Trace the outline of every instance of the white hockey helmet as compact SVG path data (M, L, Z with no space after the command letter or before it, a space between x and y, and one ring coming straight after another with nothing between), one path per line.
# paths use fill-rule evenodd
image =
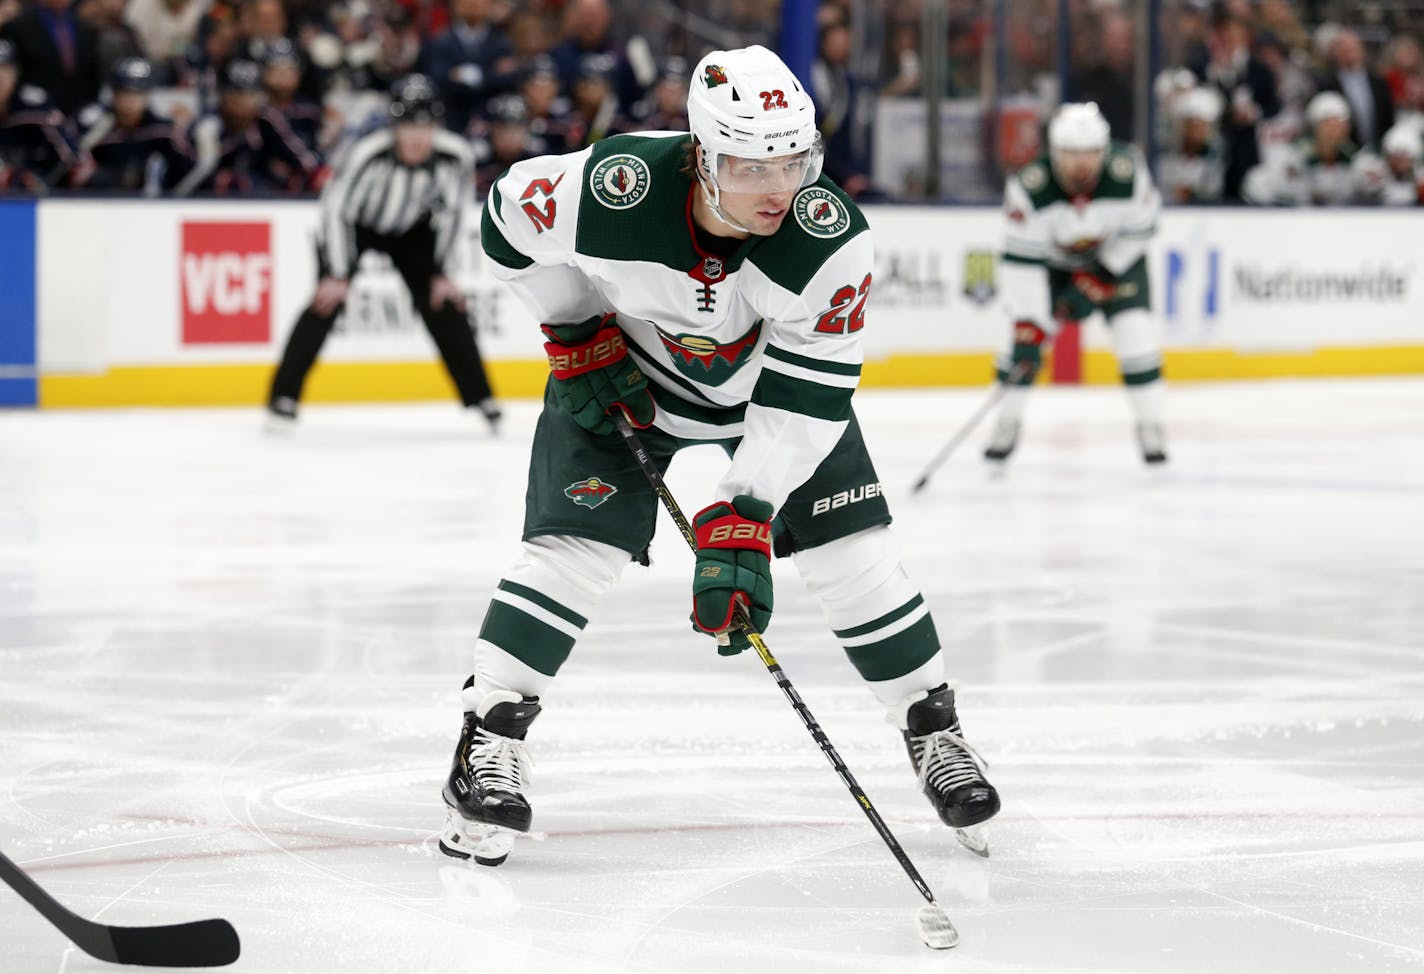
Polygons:
M1094 102L1081 103L1066 103L1060 106L1054 114L1048 126L1048 142L1050 151L1105 151L1109 143L1110 131L1108 123Z
M1385 155L1406 155L1417 164L1424 156L1424 137L1419 129L1407 124L1396 124L1387 131L1382 140L1382 149Z
M811 97L778 55L760 45L745 48L711 52L700 60L690 81L687 107L690 128L701 147L696 171L709 204L720 219L744 231L720 212L720 192L779 192L795 190L815 182L821 171L823 150ZM775 166L738 166L735 172L728 162L732 160L778 160Z
M1222 113L1222 97L1215 88L1198 87L1185 94L1178 103L1177 110L1179 117L1185 120L1196 120L1215 125Z
M1305 113L1308 124L1314 126L1328 119L1338 119L1348 122L1351 117L1350 106L1342 94L1331 91L1317 93L1307 104Z

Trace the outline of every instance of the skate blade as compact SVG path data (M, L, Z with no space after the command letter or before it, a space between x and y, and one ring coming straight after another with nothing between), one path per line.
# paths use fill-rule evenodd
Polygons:
M453 810L447 810L447 823L439 838L439 850L449 857L467 860L473 859L476 864L493 867L501 865L508 857L517 837L527 837L541 842L546 836L541 832L519 832L499 826L467 821Z
M959 940L958 932L943 909L936 904L930 903L920 908L916 915L917 930L923 942L931 948L940 950L952 948L958 944Z
M982 824L963 828L955 828L955 835L958 841L969 851L983 858L990 858L988 827Z

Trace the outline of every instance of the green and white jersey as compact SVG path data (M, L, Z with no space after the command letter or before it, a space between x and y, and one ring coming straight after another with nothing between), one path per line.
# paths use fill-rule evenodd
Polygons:
M1091 192L1072 197L1056 180L1047 154L1028 164L1007 180L1004 205L1005 223L1003 282L1004 299L1014 320L1030 320L1052 332L1049 304L1047 268L1070 270L1098 266L1113 275L1122 275L1144 256L1156 229L1162 201L1142 157L1133 146L1113 141L1106 152L1098 182Z
M1267 159L1246 174L1242 191L1246 201L1259 205L1295 206L1314 205L1343 205L1372 202L1378 191L1382 164L1377 156L1348 144L1329 162L1323 159L1313 138L1308 137L1273 150Z
M796 194L777 234L751 238L728 254L714 254L699 247L692 224L693 177L680 172L688 133L648 132L609 137L579 152L520 161L494 183L485 207L481 241L496 276L511 283L541 323L567 323L614 311L633 357L649 378L658 406L655 426L675 436L692 439L743 438L716 497L750 494L780 507L790 492L808 479L844 433L863 360L861 336L873 265L871 237L861 212L826 178Z

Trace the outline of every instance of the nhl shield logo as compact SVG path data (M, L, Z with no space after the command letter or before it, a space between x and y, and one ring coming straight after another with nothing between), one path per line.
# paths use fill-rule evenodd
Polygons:
M995 253L989 250L966 251L964 262L964 278L963 293L971 301L981 306L990 303L996 295L995 272Z
M724 270L724 263L722 259L717 257L707 257L704 261L702 271L704 277L709 281L717 281L723 276Z
M843 202L829 190L818 186L811 186L800 192L792 203L792 211L799 225L813 236L829 239L840 235L849 228L851 221L849 212Z
M597 508L619 491L615 486L596 477L591 477L584 480L573 483L566 488L564 493L577 505L592 509Z
M591 191L599 202L610 209L621 210L635 206L645 198L650 187L650 170L643 160L631 155L622 154L612 156L600 162L591 172L589 183Z

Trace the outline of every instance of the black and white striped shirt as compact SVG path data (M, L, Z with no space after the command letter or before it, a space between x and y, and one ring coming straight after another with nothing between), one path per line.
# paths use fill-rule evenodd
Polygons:
M387 236L400 236L428 216L435 231L435 266L449 276L453 270L449 265L473 190L473 152L466 139L442 129L436 131L433 153L421 166L409 167L397 159L393 129L387 126L354 142L336 165L336 172L321 194L322 221L320 243L329 277L348 279L356 268L356 228Z

